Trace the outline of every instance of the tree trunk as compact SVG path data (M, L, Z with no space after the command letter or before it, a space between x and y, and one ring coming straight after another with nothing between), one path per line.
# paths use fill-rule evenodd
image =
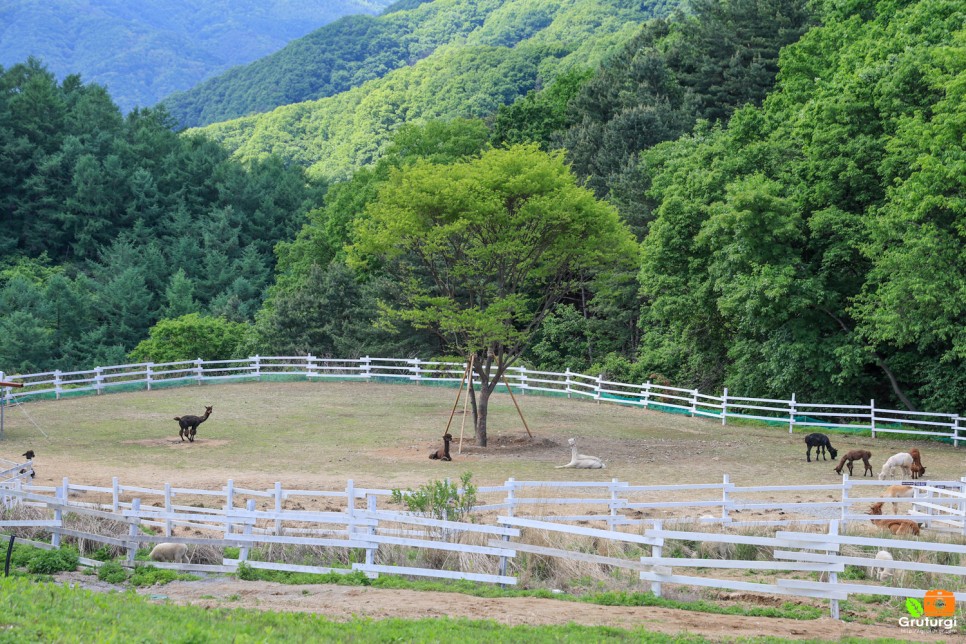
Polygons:
M472 410L472 415L474 431L477 426L479 416L478 411L477 404L476 391L474 383L474 374L471 370L468 380L468 392L470 403Z
M477 406L478 411L475 420L475 433L477 446L482 447L487 447L487 429L486 427L488 400L491 393L489 387L481 386Z

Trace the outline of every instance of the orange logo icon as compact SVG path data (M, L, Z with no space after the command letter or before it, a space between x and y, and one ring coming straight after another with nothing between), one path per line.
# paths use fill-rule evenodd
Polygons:
M922 603L925 617L951 617L955 616L955 596L953 592L942 590L928 590Z

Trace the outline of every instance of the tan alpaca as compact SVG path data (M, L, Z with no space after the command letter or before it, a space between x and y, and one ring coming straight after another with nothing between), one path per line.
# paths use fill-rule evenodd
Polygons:
M904 485L893 485L886 488L886 490L883 496L897 498L914 498L915 494L915 487ZM892 501L893 511L894 514L899 514L897 501Z
M913 521L900 519L870 519L872 523L884 529L888 529L893 535L920 535L920 528L919 524ZM882 502L872 504L868 513L873 516L882 514Z

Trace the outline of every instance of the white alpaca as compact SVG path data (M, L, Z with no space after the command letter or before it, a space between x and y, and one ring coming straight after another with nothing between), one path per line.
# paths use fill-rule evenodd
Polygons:
M576 444L576 438L570 438L567 443L571 446L572 454L572 458L569 464L554 467L557 469L565 468L588 469L600 469L606 467L599 457L578 454Z
M892 485L887 488L884 494L885 497L902 498L913 498L915 495L915 487L904 485ZM898 514L898 503L894 500L892 503L894 514Z
M885 480L887 476L891 476L893 469L900 468L905 476L911 477L913 460L912 456L908 453L902 452L893 455L885 462L879 475L879 480Z
M870 577L876 578L880 581L885 581L889 579L893 576L893 570L889 568L872 566L869 570ZM880 550L876 555L875 559L881 561L894 561L893 556L888 551Z
M158 543L152 550L149 556L151 560L161 562L188 563L189 559L187 555L187 545L183 544L169 543Z

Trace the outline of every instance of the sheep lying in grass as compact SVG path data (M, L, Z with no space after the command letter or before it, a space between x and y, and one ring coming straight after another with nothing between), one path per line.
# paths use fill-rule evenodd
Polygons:
M160 562L183 563L188 563L189 559L187 553L187 545L175 543L158 543L152 550L149 555L151 560Z

